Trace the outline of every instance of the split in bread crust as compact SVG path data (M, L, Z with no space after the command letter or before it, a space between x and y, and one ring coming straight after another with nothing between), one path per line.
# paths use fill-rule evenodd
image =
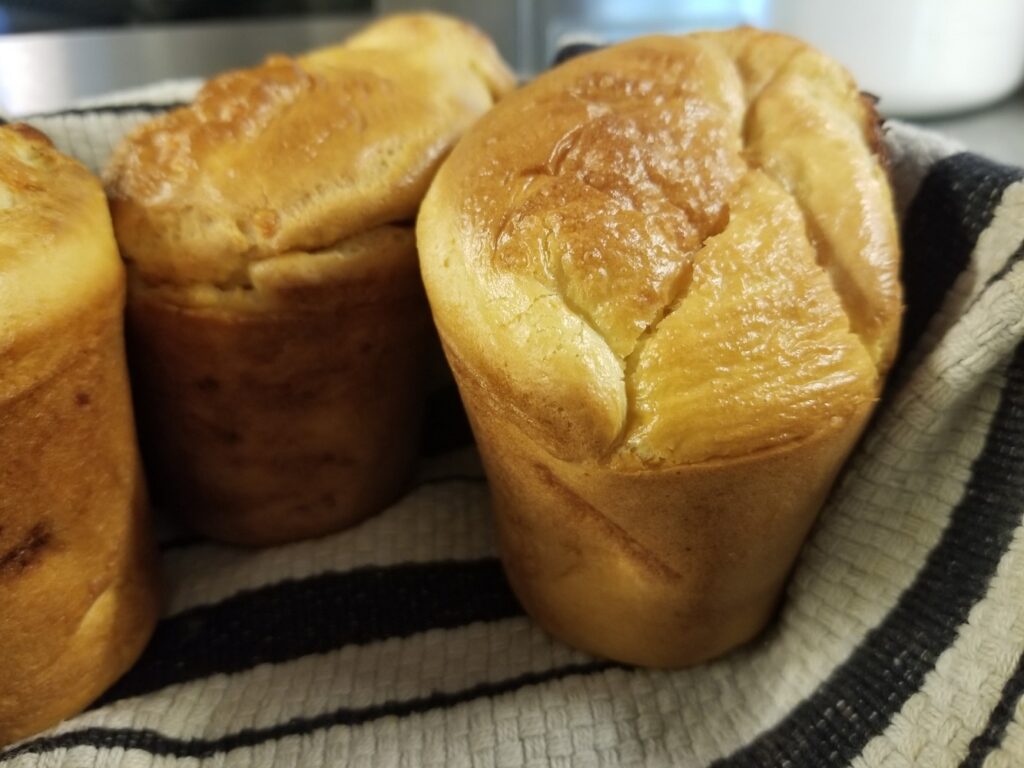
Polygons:
M895 352L901 311L897 236L885 170L877 155L877 117L840 66L792 38L744 29L676 38L644 38L572 60L512 95L468 134L441 171L419 219L424 274L436 316L450 349L502 400L520 409L518 422L555 455L641 468L735 457L806 437L874 400Z

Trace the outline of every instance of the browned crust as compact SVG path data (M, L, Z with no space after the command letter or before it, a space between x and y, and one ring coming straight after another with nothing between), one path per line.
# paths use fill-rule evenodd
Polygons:
M163 507L181 515L193 528L217 539L250 546L262 546L314 536L347 527L380 510L403 492L412 470L421 416L429 319L423 295L389 296L377 301L268 312L237 312L181 306L164 301L159 292L140 290L129 306L129 340L143 446L156 498Z
M56 367L38 370L39 379L10 399L0 399L0 521L0 627L0 681L0 747L51 726L84 708L127 670L141 652L155 624L159 610L155 547L150 534L145 489L136 444L128 389L119 306L123 293L115 292L111 306L86 306L66 324L52 326L47 341L63 356ZM5 364L25 373L24 360L11 351L0 356Z
M3 126L7 129L19 134L28 140L37 142L51 148L53 147L52 141L46 134L34 127L25 123L16 122Z
M892 180L892 174L891 159L884 139L885 131L885 122L877 108L879 97L868 92L860 91L860 98L865 112L864 127L864 134L869 147L878 160L891 184Z
M28 126L0 127L0 258L4 258L4 279L0 281L0 371L0 601L0 747L49 727L87 706L134 663L153 630L160 608L155 548L149 529L147 499L135 436L123 340L124 272L117 254L100 184L81 164L57 152L45 136Z

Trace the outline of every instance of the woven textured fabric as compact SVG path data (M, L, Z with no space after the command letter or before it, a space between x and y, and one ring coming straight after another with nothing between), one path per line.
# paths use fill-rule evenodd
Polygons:
M551 640L522 614L496 561L486 483L472 447L434 452L424 460L409 495L354 530L321 539L260 551L240 551L168 531L161 551L169 592L165 614L145 655L91 710L0 754L0 764L13 767L284 766L692 766L741 767L900 766L1009 768L1024 765L1024 270L1024 173L968 154L930 133L893 123L886 136L903 235L908 309L903 350L877 416L846 468L799 559L780 616L760 640L709 665L673 672L636 669L589 657ZM168 105L189 99L195 83L172 83L30 121L97 171L125 130ZM435 423L445 425L443 397L435 401ZM452 442L437 434L435 448Z

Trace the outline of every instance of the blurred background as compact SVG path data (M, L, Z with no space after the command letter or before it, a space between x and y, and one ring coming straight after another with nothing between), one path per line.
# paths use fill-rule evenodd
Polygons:
M525 79L549 65L558 47L574 41L613 41L650 32L674 33L747 24L783 30L807 39L849 66L863 89L880 96L882 112L934 126L999 159L1024 164L1024 0L615 0L434 0L428 3L415 0L0 0L0 113L11 116L58 110L86 97L170 78L208 76L228 68L254 64L271 52L293 53L340 40L379 14L432 7L473 21L493 37L506 58Z

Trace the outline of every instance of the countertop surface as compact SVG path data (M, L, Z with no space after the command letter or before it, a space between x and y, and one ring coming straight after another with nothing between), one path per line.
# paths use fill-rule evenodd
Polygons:
M227 69L254 65L271 53L296 53L342 40L367 23L369 17L349 16L241 20L155 25L104 30L15 34L0 37L0 113L10 117L60 110L84 98L174 78L207 77Z
M987 108L963 115L948 116L930 120L912 120L916 124L945 134L959 141L969 149L1003 162L1024 166L1024 90L1019 90L1008 98Z
M0 38L0 114L11 117L58 110L90 96L173 78L209 76L229 68L255 64L270 52L295 53L341 40L367 22L368 16L323 16L245 21L212 22L53 33L15 34ZM999 103L969 114L909 121L943 133L961 142L967 148L1004 162L1024 165L1024 89Z

